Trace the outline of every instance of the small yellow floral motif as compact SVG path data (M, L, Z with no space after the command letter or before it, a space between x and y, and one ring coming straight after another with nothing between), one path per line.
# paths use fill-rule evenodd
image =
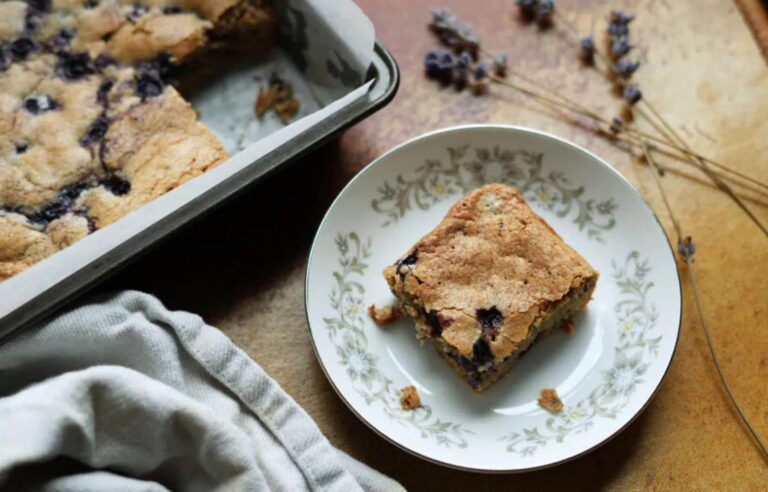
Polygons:
M352 298L347 302L345 310L346 315L350 318L354 318L358 316L358 315L362 313L362 304L360 299Z
M442 183L439 182L434 185L434 189L433 190L434 194L438 196L442 196L446 194L447 190L446 186Z
M347 308L347 316L351 317L355 317L358 314L359 310L359 306L356 304L350 304Z
M629 319L628 319L623 322L622 327L625 332L628 333L633 329L634 325L634 323Z
M582 410L576 408L571 410L570 410L567 415L571 419L575 420L581 417L583 414Z

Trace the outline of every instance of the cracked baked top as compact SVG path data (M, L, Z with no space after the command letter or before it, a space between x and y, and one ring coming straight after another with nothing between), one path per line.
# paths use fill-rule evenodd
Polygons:
M401 259L384 270L384 275L393 292L402 302L407 313L416 319L421 338L440 337L448 349L480 365L493 360L500 361L530 344L536 333L532 327L538 327L563 304L559 301L587 291L585 300L579 298L579 308L587 302L598 273L540 217L533 212L519 193L512 187L501 184L489 184L475 190L456 203L437 227L413 245Z
M196 112L169 83L172 68L183 62L188 65L205 62L201 55L222 46L237 47L246 35L254 51L265 51L274 44L275 17L265 0L31 0L0 2L0 281L17 273L225 160L227 155L217 138L197 121Z

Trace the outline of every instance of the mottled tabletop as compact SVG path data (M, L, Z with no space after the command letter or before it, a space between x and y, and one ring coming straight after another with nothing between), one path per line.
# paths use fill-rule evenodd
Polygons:
M406 0L357 0L375 24L378 37L394 53L403 74L399 93L389 106L258 187L202 219L142 258L106 285L110 288L135 288L155 294L171 308L194 311L226 333L284 387L315 420L334 445L414 490L540 489L542 485L574 489L617 488L762 489L768 481L768 468L737 418L718 382L694 307L691 286L683 275L684 313L677 353L662 386L648 408L621 434L592 453L552 469L518 475L484 475L457 471L427 463L393 446L365 426L347 408L327 382L310 345L304 310L304 274L313 235L333 197L363 166L393 146L422 133L451 125L471 123L501 123L522 125L547 131L586 147L612 164L639 189L673 238L673 228L648 167L617 144L554 116L512 90L494 90L482 97L437 86L423 76L423 55L437 43L426 27L433 6L448 6L483 36L483 45L492 52L506 52L513 68L606 114L618 113L620 105L603 76L578 64L573 43L560 24L544 32L518 21L512 0ZM768 183L768 69L755 36L736 4L724 0L568 1L557 2L559 13L585 31L603 29L609 9L623 7L637 15L631 30L642 65L635 76L645 95L693 148L725 165ZM667 171L662 180L672 208L697 246L695 261L707 319L726 374L745 411L763 436L768 436L768 240L737 206L694 167L672 159L660 158ZM760 220L768 224L768 196L737 187L737 192Z

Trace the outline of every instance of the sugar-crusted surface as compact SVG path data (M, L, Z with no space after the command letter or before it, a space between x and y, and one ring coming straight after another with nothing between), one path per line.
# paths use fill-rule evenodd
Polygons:
M453 206L439 225L415 244L398 263L385 269L384 274L392 290L406 305L406 310L411 316L418 315L412 306L418 306L434 317L441 331L438 335L465 357L472 358L479 339L485 340L494 359L500 360L513 353L531 334L531 329L550 313L554 304L589 279L595 279L598 274L579 254L566 244L544 220L533 212L519 193L511 187L503 184L489 184L470 193ZM503 319L490 317L484 334L483 323L478 320L478 310L497 309Z
M275 19L271 9L263 0L167 0L127 1L41 0L33 2L9 1L0 3L0 281L17 273L223 161L227 155L217 138L198 122L194 110L163 77L168 66L181 62L194 63L193 57L214 44L235 43L242 34L253 35L263 51L274 42Z

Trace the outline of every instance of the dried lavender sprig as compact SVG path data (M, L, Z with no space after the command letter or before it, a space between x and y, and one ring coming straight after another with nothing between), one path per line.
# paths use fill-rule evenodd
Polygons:
M768 448L765 442L760 436L754 428L739 404L733 393L722 369L712 343L708 325L703 314L701 299L701 294L698 287L696 275L692 260L689 256L686 260L687 267L687 273L693 287L695 303L709 352L715 366L717 373L731 403L734 407L743 423L766 461L768 461Z
M684 156L695 157L704 161L728 173L732 174L752 183L757 186L764 188L768 191L768 184L761 182L750 176L730 168L711 159L695 152L691 149L682 148L674 143L636 129L625 129L629 132L653 141L681 153ZM548 92L553 96L559 99L564 103L579 109L579 113L587 117L603 123L610 126L610 121L582 105L581 105L554 91L548 90L544 85L521 74L512 72L517 77ZM478 45L479 52L490 58L496 64L499 58L493 55ZM573 34L577 32L573 26L563 19L563 24L570 29ZM651 121L652 126L658 131L663 134L657 126ZM504 64L504 72L507 71L505 59ZM692 165L699 167L697 163L691 162ZM722 176L726 179L733 179L726 176ZM597 55L603 56L598 50Z
M706 163L710 162L691 150L691 147L683 140L676 133L666 121L653 108L650 102L644 101L645 105L655 113L656 117L666 129L660 128L654 119L650 117L643 111L638 111L638 114L666 139L671 146L679 145L688 157L690 162L706 175L712 182L732 199L737 205L763 233L768 238L768 230L765 225L761 222L747 206L741 198L724 182L719 178L718 174L712 171ZM765 188L764 184L749 177L749 180ZM671 134L666 132L671 130Z
M708 177L738 205L747 215L754 224L768 237L768 229L733 191L727 184L718 179L711 171L703 160L692 155L691 158ZM672 143L675 141L689 153L694 153L690 147L674 130L647 99L642 99L645 106L649 108L654 115L670 133L672 138L668 140ZM554 12L558 19L578 40L578 31L560 12ZM616 81L624 90L625 99L632 104L640 101L640 98L631 103L633 98L628 98L626 92L627 85L625 81L620 78ZM611 69L612 67L607 58L597 49L595 54L600 58L603 63ZM641 116L658 130L651 119L641 113ZM630 96L637 96L633 92Z
M700 164L700 169L722 190L731 197L731 198L763 233L768 238L768 228L762 223L739 197L735 193L732 189L715 174L703 160L695 156L690 157ZM661 115L649 101L645 100L645 105L661 123L678 143L687 150L691 150L690 146L679 135ZM649 120L647 116L642 115L644 119Z
M690 155L696 155L701 158L712 166L722 170L725 173L731 174L750 183L755 186L768 190L768 184L761 182L750 176L720 164L710 159L697 154L691 154L686 151L664 141L660 142L670 149L679 152L675 153L667 149L663 149L655 148L657 151L680 160L688 165L699 168L689 160ZM731 177L725 174L720 175L725 179L730 180L742 186L747 187L747 185L738 181ZM749 187L753 191L760 193L764 192Z
M523 88L505 80L494 78L490 78L494 82L515 89L535 98L543 100L556 105L560 105L580 115L602 124L609 128L613 126L613 122L605 118L594 111L577 102L570 99L523 74L510 70L509 74L526 82L547 93L548 97L531 90ZM620 131L636 138L641 138L651 140L672 150L679 152L679 154L671 154L675 157L699 169L699 166L689 161L690 155L684 150L660 138L630 127L623 127ZM710 162L714 165L720 167L725 171L755 184L768 190L768 185L713 161ZM720 175L725 179L735 180L725 175ZM699 157L703 159L709 159L700 155ZM635 141L628 142L637 145ZM733 181L743 186L740 182ZM752 188L752 191L760 192Z
M765 459L768 460L768 447L757 432L739 404L722 369L711 339L709 328L704 315L701 300L701 295L696 277L693 256L695 249L691 250L692 243L689 236L684 239L679 223L670 205L660 180L657 174L660 169L646 143L643 143L642 149L645 157L649 164L656 172L651 172L676 232L678 249L683 251L680 255L687 265L686 271L693 288L695 305L707 346L721 383L726 392L729 400L737 412L743 424L746 428Z
M644 156L649 165L655 172L651 173L659 191L668 214L673 224L675 231L678 245L680 245L683 236L681 227L674 213L665 193L659 176L662 175L661 168L651 154L649 146L647 142L642 142L641 147Z
M753 184L751 181L745 182L744 178L738 174L732 175L734 172L727 168L724 170L712 170L720 177L743 188L747 191L758 194L762 197L768 196L768 185L763 183L757 182ZM655 145L650 145L654 152L676 160L681 164L697 169L700 167L691 161L690 155L673 147L662 147ZM768 207L768 203L760 201L755 198L750 197L745 199Z
M619 66L617 68L618 62L615 66L599 49L594 49L594 53L598 58L612 73L618 76L617 83L623 86L625 83L622 79L627 78L623 70L616 70L627 67ZM577 28L571 23L558 10L554 14L559 22L581 43L581 36ZM624 62L634 65L629 75L631 75L639 66L639 62Z

